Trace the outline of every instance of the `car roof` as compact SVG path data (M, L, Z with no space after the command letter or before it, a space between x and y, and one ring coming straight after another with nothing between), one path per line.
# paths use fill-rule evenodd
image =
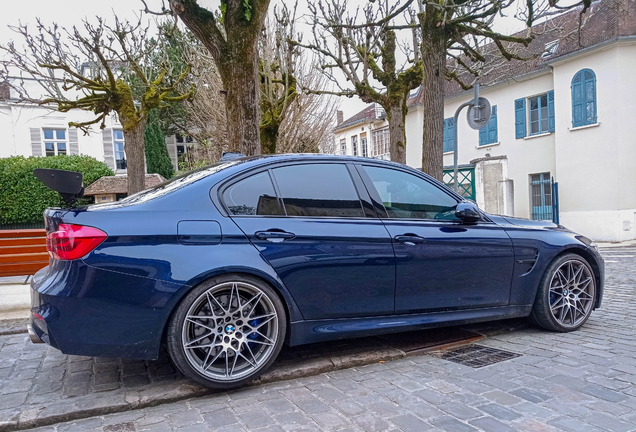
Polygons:
M276 154L249 156L237 159L234 161L241 161L244 168L269 163L290 161L325 161L342 162L359 163L378 164L402 168L406 168L427 175L421 171L403 164L385 160L366 157L342 155L325 154L315 153L287 153L285 154Z

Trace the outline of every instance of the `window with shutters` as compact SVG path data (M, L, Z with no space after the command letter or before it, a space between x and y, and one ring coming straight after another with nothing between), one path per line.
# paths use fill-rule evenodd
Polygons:
M498 142L497 119L497 105L492 107L491 117L487 125L483 128L479 130L479 144L480 146L497 143Z
M67 155L67 144L66 129L43 129L45 154L46 156Z
M113 139L116 167L119 170L126 170L127 166L126 158L124 148L124 138L122 130L113 130Z
M444 120L444 129L443 150L444 153L454 151L454 118L452 117Z
M388 158L390 152L389 147L390 141L389 130L387 127L382 129L374 130L372 135L373 139L371 156L375 158Z
M524 138L528 135L537 135L547 133L555 132L555 114L554 91L552 90L546 93L527 98L523 98L515 100L515 135L517 139Z
M589 69L583 69L575 74L572 80L571 86L572 98L572 123L573 127L578 127L597 123L596 83L596 77L593 71Z
M353 156L357 156L358 154L357 137L358 139L357 135L355 135L351 137L352 152Z
M534 135L548 132L548 107L547 94L529 98L530 126L530 135Z

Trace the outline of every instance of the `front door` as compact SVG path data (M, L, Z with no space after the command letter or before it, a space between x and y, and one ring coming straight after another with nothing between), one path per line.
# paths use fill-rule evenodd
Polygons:
M396 313L407 313L507 305L509 301L512 271L514 263L512 242L502 228L491 222L485 221L466 225L456 218L454 211L458 201L444 186L436 184L420 176L403 170L374 166L359 166L372 196L384 206L382 219L392 238L396 257Z
M364 208L358 193L366 194L355 169L339 163L306 163L275 167L234 183L223 191L223 201L233 219L276 271L294 298L305 319L316 319L369 316L391 314L394 310L395 276L395 259L390 237L380 220ZM355 188L354 177L361 187Z

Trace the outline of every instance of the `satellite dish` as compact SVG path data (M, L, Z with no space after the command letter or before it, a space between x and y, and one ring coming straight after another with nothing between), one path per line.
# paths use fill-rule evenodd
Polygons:
M486 126L490 119L492 113L492 109L489 101L485 98L479 97L478 102L479 100L478 106L472 105L474 104L469 105L467 112L467 121L469 125L472 129L479 130Z

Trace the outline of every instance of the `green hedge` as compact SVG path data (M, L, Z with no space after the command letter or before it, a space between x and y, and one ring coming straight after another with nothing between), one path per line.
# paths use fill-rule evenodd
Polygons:
M33 169L40 168L61 169L81 172L83 176L83 184L87 186L101 177L114 175L113 171L105 164L91 157L74 155L67 156L66 155L46 157L27 157L17 156L0 159L0 224L33 223L41 222L44 209L48 207L64 207L65 205L57 193L49 189L33 175ZM79 200L78 205L83 205L93 202L90 198Z

